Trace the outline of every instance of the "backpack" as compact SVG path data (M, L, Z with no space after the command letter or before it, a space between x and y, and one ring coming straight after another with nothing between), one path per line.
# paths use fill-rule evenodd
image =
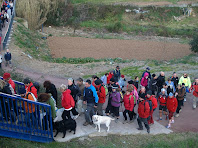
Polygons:
M152 101L146 100L144 103L144 107L145 105L145 103L148 102L149 103L150 111L150 113L153 109L152 105Z
M28 98L29 97L27 96L32 95L33 98L36 103L37 101L37 100L33 93L29 92L28 93L26 97L27 100Z
M34 87L37 89L37 94L39 92L40 88L40 86L38 82L34 82L32 86L30 88L30 93L33 86Z
M105 93L107 97L108 93L108 89L105 85L101 85L99 89L99 92L101 92L101 87L103 86L105 89Z
M134 100L134 104L136 104L136 99L135 95L131 95L129 97L129 102L131 100L132 96L133 96Z

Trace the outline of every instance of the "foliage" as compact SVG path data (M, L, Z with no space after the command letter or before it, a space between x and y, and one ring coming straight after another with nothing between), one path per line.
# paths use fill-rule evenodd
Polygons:
M198 53L198 34L197 34L193 36L193 38L190 42L190 44L191 48L190 48L192 52L197 53Z

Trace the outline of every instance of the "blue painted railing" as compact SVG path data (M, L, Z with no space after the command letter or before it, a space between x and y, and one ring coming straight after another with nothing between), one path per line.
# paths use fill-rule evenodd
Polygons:
M0 136L2 136L14 138L27 140L41 142L49 142L53 141L53 133L52 122L51 109L50 105L45 104L28 100L20 97L21 96L12 96L7 94L1 93L0 94Z

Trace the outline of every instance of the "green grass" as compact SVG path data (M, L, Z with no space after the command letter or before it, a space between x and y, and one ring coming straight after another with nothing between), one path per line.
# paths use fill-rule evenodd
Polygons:
M179 1L181 0L73 0L72 1L72 3L76 4L87 3L93 3L97 4L101 3L108 4L119 2L159 2L164 1L162 2L166 1L170 2L174 4ZM182 0L183 1L197 1L195 0Z
M110 135L106 137L101 137L87 138L86 137L84 141L80 141L78 138L74 139L69 142L61 143L54 142L47 144L32 142L21 140L6 138L0 138L0 145L7 148L19 148L17 147L24 148L57 148L61 147L72 148L79 148L77 147L86 148L90 147L101 148L110 148L114 147L123 148L121 147L130 148L132 147L137 148L174 148L172 147L181 148L197 148L198 146L198 134L196 133L174 133L166 135L164 134L156 135L129 135L125 136L115 135Z

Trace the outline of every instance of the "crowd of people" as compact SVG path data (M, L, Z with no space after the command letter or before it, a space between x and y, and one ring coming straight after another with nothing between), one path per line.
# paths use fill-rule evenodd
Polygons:
M87 80L84 82L82 78L77 79L77 84L76 85L74 79L70 78L68 80L68 86L62 84L59 89L62 93L61 98L62 107L63 107L62 119L66 120L71 118L75 119L84 114L85 118L84 126L91 125L93 124L92 120L92 116L96 114L102 116L110 116L114 117L117 123L120 119L120 111L122 111L124 119L122 124L131 123L137 120L139 126L138 130L143 130L143 123L149 134L150 132L150 125L154 124L153 115L158 106L159 108L159 120L168 120L166 128L170 128L174 121L174 117L179 117L179 113L181 112L186 100L186 92L193 92L193 109L197 108L198 98L198 78L195 78L195 81L192 85L190 78L186 73L179 79L176 73L174 72L172 77L168 77L166 82L165 73L161 71L159 76L150 73L150 69L148 66L139 81L138 75L134 79L127 82L125 76L121 74L119 65L116 69L107 73L100 78L95 75L92 76L92 80ZM56 86L49 81L45 81L43 85L45 92L38 95L39 87L40 87L38 83L33 83L27 78L23 81L25 86L19 89L18 92L22 98L48 104L51 106L52 119L56 119L56 106L58 99ZM0 80L0 92L12 95L16 93L15 85L9 73L4 73L3 80ZM35 107L27 104L23 106L26 113L28 113L31 120L33 123L35 116ZM107 102L107 107L104 109L104 103ZM135 106L139 106L137 110L135 110ZM122 103L124 106L124 110L122 110Z

